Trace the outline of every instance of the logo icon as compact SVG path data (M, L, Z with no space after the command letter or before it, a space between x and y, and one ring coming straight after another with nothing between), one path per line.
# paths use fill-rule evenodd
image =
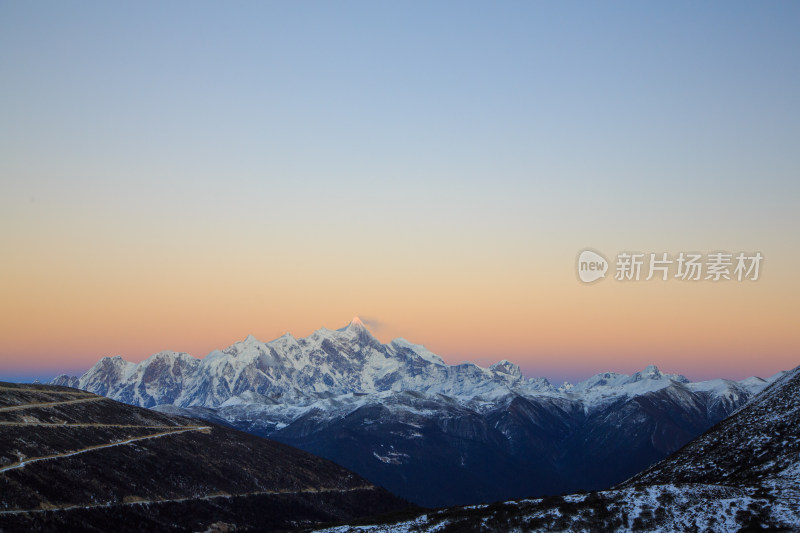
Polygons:
M609 267L608 261L600 254L592 250L587 249L580 252L577 265L578 271L578 275L581 281L585 283L591 283L605 277Z

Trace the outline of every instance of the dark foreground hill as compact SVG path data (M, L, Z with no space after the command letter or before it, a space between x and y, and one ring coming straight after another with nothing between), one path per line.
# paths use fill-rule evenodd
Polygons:
M611 490L540 499L503 502L491 505L451 508L380 525L335 529L336 533L399 532L411 531L449 533L500 531L752 531L800 531L800 366L782 376L744 407L669 457Z
M0 531L204 531L209 530L264 531L294 529L321 522L340 521L403 509L409 504L335 464L289 446L216 425L123 404L104 397L64 387L0 383Z

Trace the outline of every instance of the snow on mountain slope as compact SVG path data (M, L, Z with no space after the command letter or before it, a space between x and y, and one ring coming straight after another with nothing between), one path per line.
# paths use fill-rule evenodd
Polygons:
M505 360L486 368L471 364L448 365L438 356L423 347L399 338L382 345L356 316L348 326L337 330L321 329L304 338L297 339L288 333L266 344L251 336L223 350L212 352L201 360L184 353L167 351L158 353L138 364L125 361L119 356L103 358L78 380L65 376L54 379L53 384L66 384L128 403L148 407L167 404L183 407L218 407L235 403L264 403L264 398L280 399L283 404L310 405L319 398L352 394L410 390L432 394L441 394L469 401L475 398L492 399L511 393L526 395L549 395L580 399L588 404L602 403L620 396L633 396L661 389L675 383L689 383L684 376L663 374L653 365L631 376L609 372L597 375L577 385L556 390L545 378L525 379L517 365ZM756 392L767 384L762 379L752 378L739 383L729 382L704 385L693 384L696 390L706 390L711 393L736 395L738 391Z
M506 362L487 369L471 364L449 365L423 347L398 338L385 346L375 339L356 317L347 327L337 330L320 329L306 338L296 339L288 334L265 344L251 336L221 351L214 351L200 361L184 353L161 352L138 364L126 362L119 357L104 358L78 380L78 387L122 401L147 407L163 404L171 404L183 407L196 406L217 407L234 398L249 392L277 398L293 398L387 391L413 390L452 395L476 395L497 388L555 392L545 380L526 380L516 365ZM68 377L62 376L53 382L75 384Z
M669 482L694 483L720 482L738 485L780 486L785 481L800 494L800 425L800 367L783 374L760 394L734 414L712 430L694 440L677 453L631 479L624 485L653 484Z
M324 533L347 533L469 531L703 531L729 532L766 530L777 531L800 531L800 366L794 370L777 375L772 384L732 415L667 458L616 487L605 491L443 509L400 520L396 519L372 525L342 526L323 529ZM730 391L731 385L715 380L697 389Z
M125 361L119 356L103 358L80 378L61 376L52 383L79 388L130 404L146 407L169 405L194 410L198 416L226 421L258 434L270 434L317 410L331 418L342 418L370 404L379 405L389 413L404 409L405 397L392 398L392 394L408 391L430 395L446 412L448 402L454 402L483 415L506 407L514 397L563 399L589 416L614 406L618 401L663 392L661 401L686 412L706 411L693 419L719 421L770 382L756 377L738 382L719 379L691 384L684 376L664 374L652 365L630 376L611 372L598 374L578 384L555 389L545 378L525 378L516 364L504 360L485 368L472 364L449 365L426 348L399 338L382 345L356 316L350 324L337 330L321 329L302 339L288 333L266 344L251 336L221 351L215 350L202 359L171 351L160 352L137 364ZM674 444L664 443L668 450Z
M653 390L656 387L668 385L670 381L675 381L685 383L690 381L682 375L664 374L654 365L649 365L645 369L630 376L613 372L607 372L596 375L570 388L574 392L582 392L591 390L597 388L616 388L623 387L638 383L645 383L649 390Z

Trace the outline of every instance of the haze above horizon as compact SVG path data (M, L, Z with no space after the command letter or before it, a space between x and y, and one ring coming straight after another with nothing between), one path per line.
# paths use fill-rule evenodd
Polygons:
M652 363L691 379L765 377L800 364L800 297L797 200L800 193L800 3L624 3L438 2L434 4L350 3L62 2L0 2L0 379L84 371L102 356L118 354L136 362L166 348L202 355L250 335L270 340L289 330L299 337L357 314L382 343L399 336L426 346L449 363L514 361L529 375L577 380L609 369L630 374ZM589 247L612 259L619 253L762 253L759 281L616 281L612 277L586 285L576 278L576 255Z

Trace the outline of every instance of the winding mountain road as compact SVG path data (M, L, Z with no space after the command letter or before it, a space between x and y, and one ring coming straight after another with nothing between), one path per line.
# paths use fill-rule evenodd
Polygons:
M35 408L44 408L68 404L108 400L108 398L100 396L90 396L90 397L71 400L67 400L55 402L47 402L10 406L0 407L0 412L5 412L28 409Z
M163 431L141 436L132 437L124 440L90 446L77 450L44 456L29 458L0 468L0 474L37 462L73 456L80 454L116 446L126 445L134 442L192 431L210 431L211 427L194 425L180 426L138 425L122 424L80 423L50 423L34 421L0 421L0 426L26 426L66 428L75 427L91 427L100 428L104 427L134 429L162 429ZM31 403L29 404L1 407L0 412L5 412L36 408L45 408L87 402L109 400L105 397L91 395L90 397L52 402ZM79 394L89 396L84 393L75 393L68 391L60 391L55 394L75 395ZM0 387L5 390L16 390L10 387Z
M129 444L133 442L167 436L192 431L201 431L203 430L210 431L210 426L183 426L170 431L166 431L143 436L139 436L120 441L110 443L91 446L78 450L45 456L26 459L8 466L0 468L0 474L14 469L21 468L29 464L41 461L49 460L67 457L111 447Z
M98 504L86 505L55 506L44 508L23 510L19 509L0 511L0 515L7 515L31 513L42 513L54 511L65 511L79 509L87 509L94 508L157 504L166 503L177 503L191 501L204 500L206 501L215 499L267 495L306 494L334 492L340 493L364 490L374 490L374 487L366 485L356 487L344 488L311 488L296 490L259 491L236 494L212 494L210 495L168 499L150 500L139 500L123 502L111 502Z

